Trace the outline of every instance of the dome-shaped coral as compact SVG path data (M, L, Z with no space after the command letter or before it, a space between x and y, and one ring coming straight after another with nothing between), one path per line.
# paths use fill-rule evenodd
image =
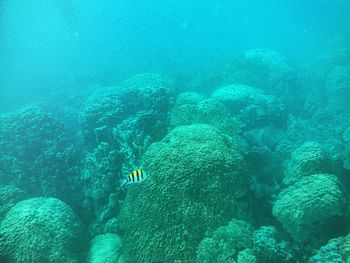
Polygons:
M132 119L132 129L139 129L143 130L149 135L151 129L155 129L160 137L164 136L165 125L167 120L167 116L173 96L174 82L169 78L160 74L145 74L136 75L124 81L121 86L109 87L95 93L90 97L81 113L80 121L86 145L96 147L100 142L115 143L115 130L118 124ZM143 127L136 127L138 125ZM153 137L157 135L153 134Z
M121 247L122 243L121 239L118 235L109 233L107 234L95 236L91 242L91 247L88 255L87 262L90 263L124 263L124 262L121 256Z
M34 198L22 201L16 204L7 214L1 223L0 230L0 255L9 259L10 262L40 263L45 262L62 262L73 263L80 262L84 254L85 237L82 225L69 206L57 199L53 198Z
M202 96L196 93L188 92L184 92L178 96L176 102L175 106L170 115L170 126L174 127L182 125L199 124L208 124L222 131L227 134L234 135L240 132L241 128L244 125L230 113L225 105L217 100L212 98L206 99Z
M159 143L152 144L143 157L143 166L149 177L144 183L129 187L127 197L120 216L121 228L124 232L124 251L127 261L143 262L158 261L173 262L177 260L188 262L195 260L196 248L200 241L205 237L205 233L210 233L234 217L239 219L250 218L250 212L246 208L248 200L242 200L248 189L247 178L242 165L242 158L234 141L209 125L196 124L188 126L181 126L174 129Z
M261 125L266 125L271 122L280 121L284 114L284 106L272 95L267 95L264 91L250 86L238 84L234 84L222 87L213 92L211 97L225 104L231 113L240 117L240 118L247 126L254 127Z
M240 251L251 247L253 243L252 241L252 237L254 229L250 224L244 221L240 220L233 219L225 226L219 227L214 233L212 237L207 237L201 241L198 247L197 254L197 263L223 263L233 261L237 256Z
M303 144L292 153L292 159L288 164L285 172L283 182L288 185L292 184L296 182L302 178L314 174L331 172L332 167L330 158L321 145L318 143L310 141Z
M346 200L342 187L339 180L335 175L327 174L315 174L301 179L301 180L281 192L276 201L273 207L273 214L293 238L296 242L305 242L317 238L317 235L327 231L326 225L335 217L341 215L344 211Z

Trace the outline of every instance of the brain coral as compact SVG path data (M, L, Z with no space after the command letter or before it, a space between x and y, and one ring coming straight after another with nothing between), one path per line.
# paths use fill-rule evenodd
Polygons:
M70 263L81 262L82 255L84 251L82 248L85 242L83 229L81 224L68 205L57 199L53 198L35 198L22 201L16 204L7 214L1 223L0 230L0 256L8 258L9 262L28 263L57 262L66 262Z
M327 223L330 223L332 218L342 214L345 206L346 200L343 190L338 178L334 175L328 174L315 174L301 179L301 180L281 192L273 206L273 214L293 238L296 242L306 242L315 239L325 231L327 231Z
M309 141L303 144L292 153L292 159L289 163L285 172L283 182L289 185L294 183L306 176L319 173L324 173L331 172L331 159L320 144L316 142Z
M121 228L124 232L123 240L125 260L132 262L172 262L179 260L186 262L194 262L196 255L196 248L205 235L211 233L218 227L225 224L234 217L240 219L250 218L250 213L247 207L247 199L241 199L247 192L247 176L243 167L242 158L235 143L230 137L223 135L216 129L208 125L198 124L187 126L180 126L171 131L161 142L152 144L144 155L142 163L145 170L150 176L144 183L129 187L127 197L120 216Z

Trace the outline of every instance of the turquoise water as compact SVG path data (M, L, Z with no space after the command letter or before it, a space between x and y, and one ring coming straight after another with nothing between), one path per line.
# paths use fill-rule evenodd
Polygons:
M350 261L350 215L349 211L350 175L350 1L203 1L100 1L39 0L35 1L0 1L0 263L39 263L52 262L123 263L196 262L200 263L345 262Z

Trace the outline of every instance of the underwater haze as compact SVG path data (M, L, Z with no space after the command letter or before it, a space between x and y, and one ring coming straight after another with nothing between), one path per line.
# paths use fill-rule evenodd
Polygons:
M10 1L4 0L0 2L0 263L304 263L350 262L350 0L269 1L265 0L186 1L60 0Z
M253 48L269 48L280 52L293 61L308 62L313 59L345 32L349 31L349 4L348 0L294 1L246 1L242 0L228 1L116 1L108 0L104 1L56 0L51 1L41 0L27 2L2 0L0 8L0 71L1 95L3 99L0 110L5 111L17 108L23 104L43 98L43 94L51 93L68 86L108 85L138 72L163 72L178 76L198 74L196 72L211 70L229 56Z

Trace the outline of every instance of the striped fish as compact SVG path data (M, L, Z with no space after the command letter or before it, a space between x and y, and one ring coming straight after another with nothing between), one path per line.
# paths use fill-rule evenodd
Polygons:
M139 169L135 170L127 176L127 178L122 179L121 187L125 185L135 184L138 183L142 182L147 179L148 176L147 175L142 169Z

